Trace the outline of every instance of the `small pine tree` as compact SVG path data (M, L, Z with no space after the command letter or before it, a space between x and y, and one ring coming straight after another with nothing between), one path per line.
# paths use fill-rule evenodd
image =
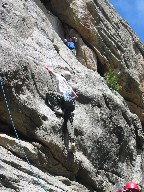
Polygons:
M118 92L121 91L122 87L118 82L118 78L115 74L114 71L110 70L109 71L105 73L104 77L109 88L114 90Z

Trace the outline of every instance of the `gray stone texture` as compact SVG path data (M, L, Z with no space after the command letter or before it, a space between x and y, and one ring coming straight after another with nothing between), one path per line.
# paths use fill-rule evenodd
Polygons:
M144 49L142 44L136 35L131 29L127 22L121 18L115 10L109 3L107 0L73 0L69 1L65 0L49 0L50 4L49 7L52 7L53 12L65 23L66 23L77 31L90 48L94 51L97 57L100 62L99 71L102 67L105 73L107 69L111 68L117 72L121 72L119 74L120 82L123 87L121 93L127 102L131 111L137 114L144 124L144 57ZM93 69L94 62L93 64L91 68Z
M143 103L142 90L143 80L139 78L143 75L143 46L125 21L121 19L115 11L108 3L108 1L84 1L50 0L48 5L53 9L53 14L45 8L43 4L39 1L27 0L1 0L0 5L0 74L8 105L5 105L2 88L0 88L0 192L8 191L13 192L17 191L24 192L52 191L85 192L89 191L106 192L115 191L122 186L128 181L133 180L142 186L144 182L144 161L143 145L144 139L142 126L143 120L142 113L136 114L130 112L129 106L135 105L143 110ZM72 154L67 150L68 140L62 137L63 118L57 115L45 104L45 98L47 91L56 91L56 84L45 68L45 64L55 71L59 73L66 69L72 73L72 79L70 83L79 96L77 101L73 125L75 129L76 145L77 149L76 153ZM116 69L122 70L121 80L124 87L122 92L122 96L116 92L109 89L105 81L96 70L97 61L92 63L95 69L81 63L77 59L63 43L64 32L61 21L66 23L77 30L78 34L81 35L82 41L89 42L91 51L95 59L97 59L107 68L110 66ZM14 124L13 126L8 113L7 107L9 107ZM17 131L19 138L15 135L14 126ZM26 153L28 159L24 158ZM131 84L134 87L129 89ZM62 15L63 8L65 10Z

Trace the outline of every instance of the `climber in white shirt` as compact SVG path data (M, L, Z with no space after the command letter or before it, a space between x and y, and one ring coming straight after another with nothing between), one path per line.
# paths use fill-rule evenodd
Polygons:
M66 99L65 97L69 95L69 94L71 95L71 99L74 100L78 97L77 94L76 94L68 83L67 81L71 79L71 73L68 71L64 71L61 75L52 71L52 69L47 67L48 72L51 74L56 78L57 82L57 89L58 93L59 93L64 96L64 99Z
M74 92L72 88L67 81L69 81L71 78L71 73L68 71L64 71L61 75L57 73L54 72L51 68L47 67L46 68L50 74L54 77L55 77L57 85L57 93L55 92L48 92L46 95L46 100L47 104L51 107L51 109L55 111L56 114L63 115L64 117L64 123L66 128L67 126L67 122L70 121L73 130L70 130L71 133L69 133L70 138L71 142L71 148L73 148L72 151L75 147L74 139L74 135L73 120L74 114L72 113L75 109L75 101L78 97L76 93Z

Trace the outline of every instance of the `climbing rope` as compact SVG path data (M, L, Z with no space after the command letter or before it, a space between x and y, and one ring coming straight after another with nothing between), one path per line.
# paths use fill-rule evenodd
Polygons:
M10 109L8 105L7 98L6 100L6 95L4 89L3 84L2 80L3 82L1 75L0 77L0 83L4 99L8 112L12 125L13 128L17 139L19 142L20 148L21 148L26 160L29 165L31 170L33 173L34 177L37 177L35 178L39 181L38 182L40 185L44 190L44 191L48 192L48 191L45 187L40 180L39 176L35 173L25 152L24 148L21 143L16 129L14 122L11 115Z

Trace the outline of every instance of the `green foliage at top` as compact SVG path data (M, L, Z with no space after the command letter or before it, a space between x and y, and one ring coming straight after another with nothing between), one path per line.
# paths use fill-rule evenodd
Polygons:
M104 77L109 88L119 92L122 90L122 86L118 83L118 78L114 72L115 71L110 70L109 71L105 73Z

